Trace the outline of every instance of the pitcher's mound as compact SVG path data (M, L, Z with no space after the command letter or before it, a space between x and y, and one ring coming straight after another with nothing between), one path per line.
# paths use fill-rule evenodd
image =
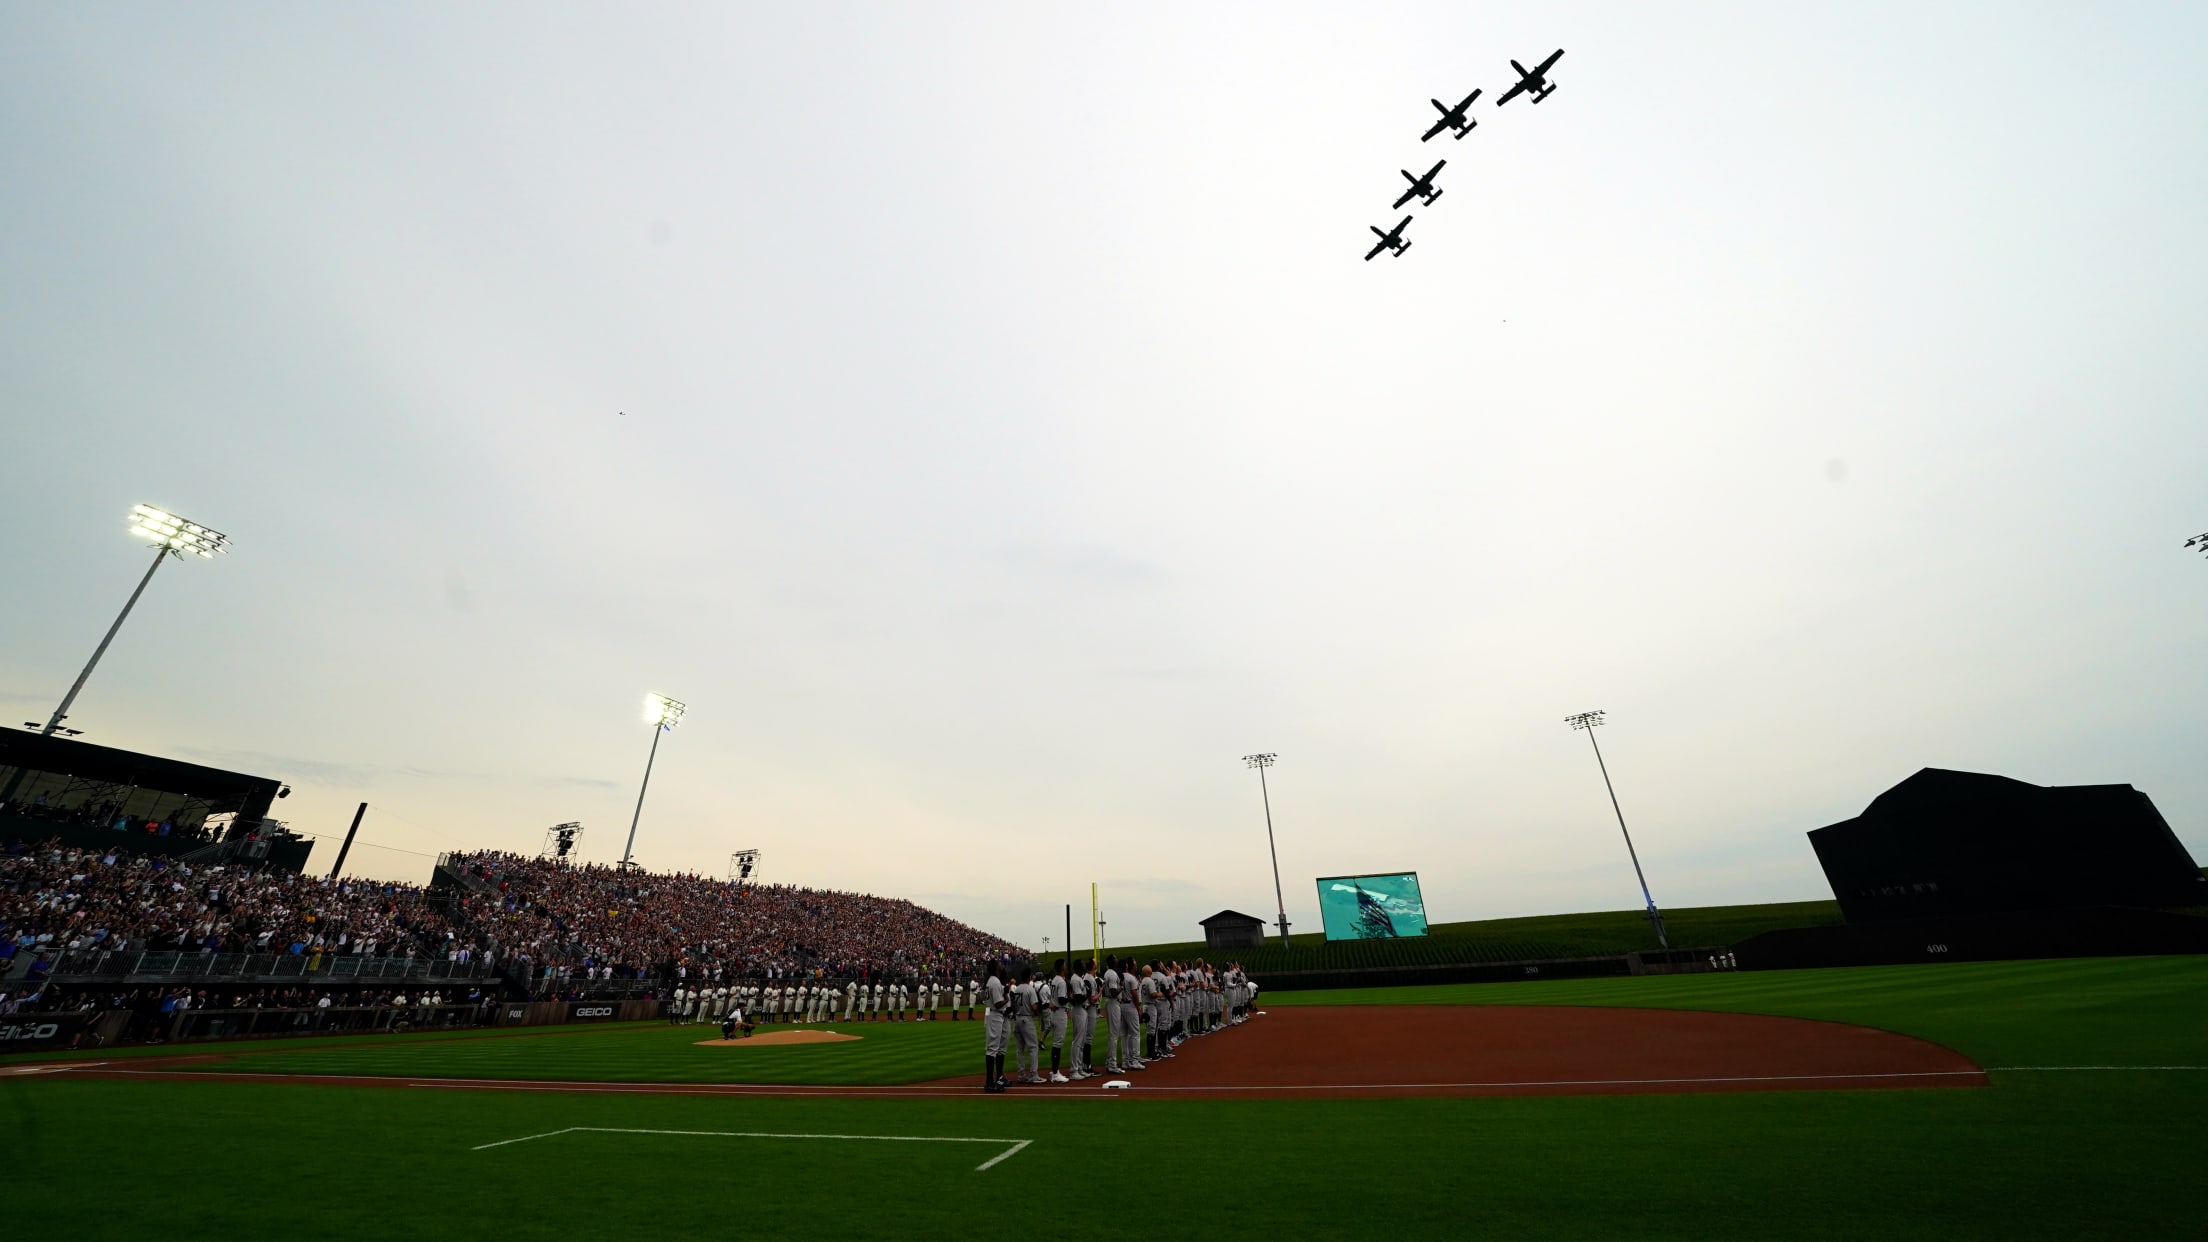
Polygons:
M747 1038L727 1039L714 1039L698 1041L699 1046L722 1047L778 1046L856 1041L864 1037L824 1030L780 1030L755 1034Z

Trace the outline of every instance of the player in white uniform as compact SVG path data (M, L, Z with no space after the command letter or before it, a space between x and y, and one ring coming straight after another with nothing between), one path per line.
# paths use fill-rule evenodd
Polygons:
M1043 999L1046 1005L1046 1038L1050 1048L1051 1070L1048 1081L1055 1083L1066 1083L1072 1081L1062 1072L1061 1061L1068 1029L1067 1003L1069 998L1069 987L1064 959L1058 959L1053 965L1053 976L1045 985Z
M1009 1019L1005 1011L1007 996L999 967L992 963L986 980L987 1007L985 1019L985 1093L1002 1093L1006 1085L1003 1075L1003 1060Z
M1123 1072L1122 1042L1124 1030L1122 983L1117 957L1107 957L1100 981L1106 1027L1107 1073L1116 1074Z
M1038 989L1033 981L1033 970L1023 967L1017 973L1018 982L1011 990L1011 1007L1015 1061L1015 1081L1022 1084L1038 1084L1043 1081L1039 1071L1039 1043L1036 1026L1036 1017L1040 1001Z
M1071 1026L1071 1055L1068 1073L1071 1080L1078 1081L1089 1076L1090 1039L1093 1033L1093 1010L1090 1005L1091 995L1091 977L1085 967L1076 970L1069 978L1069 1015Z

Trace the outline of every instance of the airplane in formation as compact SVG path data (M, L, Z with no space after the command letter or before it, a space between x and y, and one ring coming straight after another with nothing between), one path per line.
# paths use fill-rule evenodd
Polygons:
M1521 79L1496 101L1498 108L1523 92L1531 91L1536 104L1553 92L1555 85L1547 80L1546 75L1548 71L1564 53L1563 49L1559 49L1530 71L1513 59L1510 63Z
M1434 178L1445 165L1447 160L1441 160L1423 174L1414 176L1409 170L1398 170L1411 186L1391 205L1398 210L1414 197L1421 199L1424 205L1430 206L1445 192L1434 186Z
M1365 255L1365 260L1369 261L1384 251L1392 251L1398 258L1413 244L1401 236L1411 220L1412 216L1405 216L1393 229L1384 232L1376 226L1367 226L1381 240Z
M1471 104L1482 94L1482 90L1476 88L1471 94L1452 108L1435 99L1430 100L1435 109L1441 113L1441 117L1422 135L1421 142L1429 140L1446 129L1453 130L1456 138L1460 141L1478 122L1467 114Z

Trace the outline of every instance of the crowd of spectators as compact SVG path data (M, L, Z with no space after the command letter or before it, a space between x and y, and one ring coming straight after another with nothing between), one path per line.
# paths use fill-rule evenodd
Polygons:
M1026 956L1014 945L906 900L821 889L740 883L689 874L630 871L487 851L452 856L448 861L478 882L462 899L467 919L500 958L591 979L832 975L838 977L970 977L987 962Z
M290 953L319 958L333 954L452 956L459 931L415 886L358 880L332 881L278 869L219 864L200 866L116 849L86 850L49 842L40 846L13 845L0 855L0 976L24 953L50 960L76 950Z
M989 963L1025 957L1018 947L906 900L855 893L588 866L490 851L450 855L445 864L468 882L436 894L410 885L361 880L334 881L273 868L188 862L112 849L83 849L50 842L0 851L0 979L34 991L64 954L85 951L287 954L306 956L309 975L329 956L344 954L466 961L481 955L536 994L582 996L617 981L660 986L681 979L830 975L841 978L967 978Z
M0 813L58 824L101 826L117 832L194 842L212 841L215 836L199 814L180 820L174 814L162 814L147 818L131 814L123 803L114 799L87 799L71 803L52 801L43 790L29 797L0 803Z

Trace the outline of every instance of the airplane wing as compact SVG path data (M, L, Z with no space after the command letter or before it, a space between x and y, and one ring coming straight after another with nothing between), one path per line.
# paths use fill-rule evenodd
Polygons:
M1478 99L1483 92L1484 88L1476 89L1461 102L1458 106L1459 111L1467 109Z
M1400 209L1406 202L1419 195L1420 191L1415 184L1407 190L1391 205L1395 209Z
M1364 257L1368 262L1390 247L1387 240L1383 239L1370 250Z
M1533 71L1535 75L1541 75L1546 73L1560 58L1564 53L1564 49L1559 49L1549 57L1540 63Z
M1521 93L1526 89L1526 81L1522 79L1497 99L1497 106L1500 107Z
M1449 120L1445 115L1423 134L1421 138L1422 142L1429 140L1450 126Z

